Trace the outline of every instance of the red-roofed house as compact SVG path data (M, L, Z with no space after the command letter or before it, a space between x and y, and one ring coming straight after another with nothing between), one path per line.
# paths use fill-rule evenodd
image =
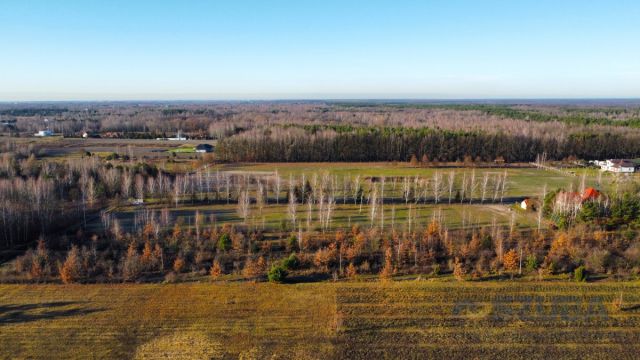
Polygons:
M599 191L593 188L589 187L584 190L582 194L578 192L572 192L562 191L557 194L555 200L554 208L558 211L567 212L576 212L582 207L583 203L587 201L591 201L599 199L602 195Z
M591 187L585 189L582 195L582 201L594 200L598 199L601 195L601 193L597 190Z

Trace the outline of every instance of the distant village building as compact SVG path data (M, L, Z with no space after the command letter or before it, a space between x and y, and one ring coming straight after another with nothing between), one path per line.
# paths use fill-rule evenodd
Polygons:
M156 138L156 140L162 140L179 141L183 141L188 140L187 137L183 136L180 130L177 134L175 137L163 138Z
M99 136L98 134L90 132L84 131L82 134L82 138L98 138Z
M48 130L41 130L34 134L34 136L39 137L46 137L53 136L54 134L52 130L46 129Z
M634 173L636 167L634 162L630 160L626 159L610 159L603 161L596 161L595 164L600 166L601 170L616 173Z
M103 137L106 138L121 138L123 137L122 133L118 132L105 132L107 133L103 133ZM158 140L160 140L159 138Z
M8 129L15 129L16 120L3 120L1 123L2 126Z
M196 146L195 151L197 153L209 153L213 152L213 146L209 144L200 144Z

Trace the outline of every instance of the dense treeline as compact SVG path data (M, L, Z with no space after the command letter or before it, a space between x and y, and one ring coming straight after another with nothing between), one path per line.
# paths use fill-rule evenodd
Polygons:
M563 159L573 157L588 159L619 158L634 157L640 155L640 137L606 133L591 133L573 134L564 140L552 138L536 138L505 133L468 132L431 129L389 128L359 128L354 131L318 131L316 127L303 132L279 133L275 134L267 133L230 137L221 141L217 149L219 159L226 161L283 161L287 162L308 161L407 161L413 156L420 158L424 156L433 161L464 161L466 157L474 160L491 161L501 157L508 162L521 161L533 161L538 154L546 153L549 159Z
M36 107L30 108L22 108L4 109L0 109L0 115L9 116L18 116L22 117L39 116L44 116L61 115L69 110L66 108L58 108Z
M640 127L640 113L626 109L614 108L597 109L571 108L565 108L559 107L550 112L545 109L535 108L529 107L525 109L515 107L499 105L470 104L466 105L425 105L417 107L434 108L444 108L461 111L480 111L487 115L495 115L504 118L540 122L560 122L573 125L600 125L609 126Z

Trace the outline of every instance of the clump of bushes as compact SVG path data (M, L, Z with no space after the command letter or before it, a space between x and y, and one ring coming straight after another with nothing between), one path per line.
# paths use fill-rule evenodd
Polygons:
M284 265L280 264L273 264L268 273L268 278L269 282L280 283L282 283L288 274L287 270Z
M228 233L223 233L220 237L217 244L218 249L222 251L225 251L231 248L231 239Z
M582 282L586 281L587 277L587 272L584 266L578 266L574 271L574 280L578 282Z
M291 255L278 263L273 264L268 272L268 275L267 275L269 282L282 283L285 279L288 274L289 270L295 269L299 265L299 261L296 254L292 253Z
M289 269L289 270L297 268L299 264L299 261L296 254L292 253L289 257L285 258L282 263L285 269Z

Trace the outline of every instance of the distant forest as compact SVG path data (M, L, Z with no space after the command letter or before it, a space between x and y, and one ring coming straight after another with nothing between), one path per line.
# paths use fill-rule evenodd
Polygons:
M13 122L4 130L14 136L29 136L47 126L57 133L69 137L80 136L84 130L106 137L131 138L156 138L174 134L179 130L192 139L219 139L216 155L219 161L407 161L414 157L431 161L492 161L498 159L509 162L533 160L544 152L550 161L571 158L592 159L615 158L634 158L640 156L640 103L631 102L556 104L535 103L531 104L450 104L362 102L315 102L166 103L114 103L8 104L0 105L0 120Z

